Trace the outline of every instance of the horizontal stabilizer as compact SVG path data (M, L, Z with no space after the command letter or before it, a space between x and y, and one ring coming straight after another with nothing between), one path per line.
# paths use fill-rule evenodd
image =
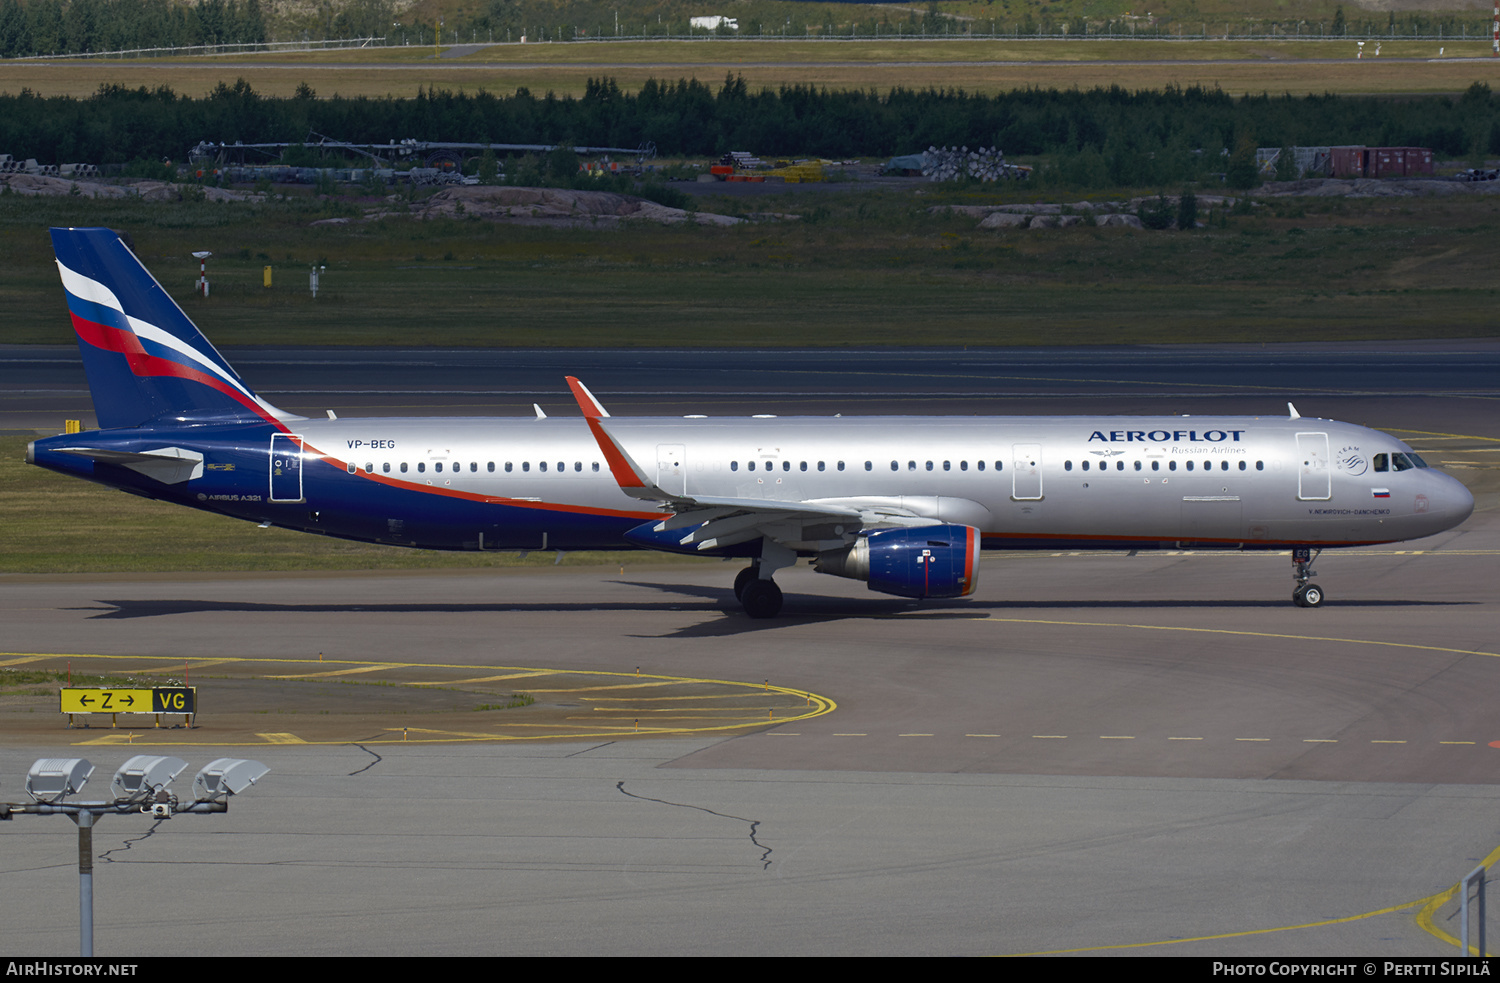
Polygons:
M148 451L138 452L82 447L55 448L56 452L80 456L101 463L125 467L165 484L175 484L201 477L203 473L203 455L199 452L176 447L169 447Z

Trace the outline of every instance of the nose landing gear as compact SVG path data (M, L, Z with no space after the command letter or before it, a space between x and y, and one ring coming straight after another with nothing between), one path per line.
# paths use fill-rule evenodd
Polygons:
M1312 576L1316 576L1316 572L1312 570L1312 560L1315 555L1309 548L1293 548L1292 557L1294 568L1293 575L1297 585L1293 592L1292 599L1296 606L1314 608L1321 606L1325 598L1324 592L1320 586L1309 582Z

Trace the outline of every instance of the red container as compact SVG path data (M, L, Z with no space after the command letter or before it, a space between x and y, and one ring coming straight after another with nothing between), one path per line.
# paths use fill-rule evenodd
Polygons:
M1330 148L1330 172L1333 177L1357 178L1367 176L1367 149L1362 146L1339 146Z

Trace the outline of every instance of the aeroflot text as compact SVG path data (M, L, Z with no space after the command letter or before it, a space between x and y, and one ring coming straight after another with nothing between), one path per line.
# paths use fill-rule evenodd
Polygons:
M1290 963L1274 961L1267 963L1229 963L1214 961L1213 976L1374 976L1378 965L1373 961L1362 963ZM1432 962L1407 962L1385 961L1380 965L1380 976L1490 976L1489 965L1481 962L1454 962L1439 960Z
M1207 443L1240 442L1245 430L1209 430L1200 435L1196 430L1154 430L1150 431L1098 431L1092 432L1089 441L1159 443L1174 442Z

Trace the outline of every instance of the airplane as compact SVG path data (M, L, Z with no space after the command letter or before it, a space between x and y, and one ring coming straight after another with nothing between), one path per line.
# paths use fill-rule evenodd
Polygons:
M1317 609L1326 595L1311 579L1313 558L1325 548L1382 544L1429 536L1453 528L1472 514L1473 498L1460 482L1428 465L1400 439L1362 426L1300 416L1290 402L1286 416L794 417L612 417L579 379L567 377L580 416L520 418L308 418L283 412L256 395L145 268L119 234L105 228L57 228L51 238L101 429L38 439L28 445L27 462L151 498L274 526L375 543L440 550L551 551L636 548L746 560L733 589L749 618L774 618L783 605L773 574L805 558L821 573L864 581L872 591L910 598L959 598L975 592L982 549L1096 550L1209 549L1292 552L1295 605Z

